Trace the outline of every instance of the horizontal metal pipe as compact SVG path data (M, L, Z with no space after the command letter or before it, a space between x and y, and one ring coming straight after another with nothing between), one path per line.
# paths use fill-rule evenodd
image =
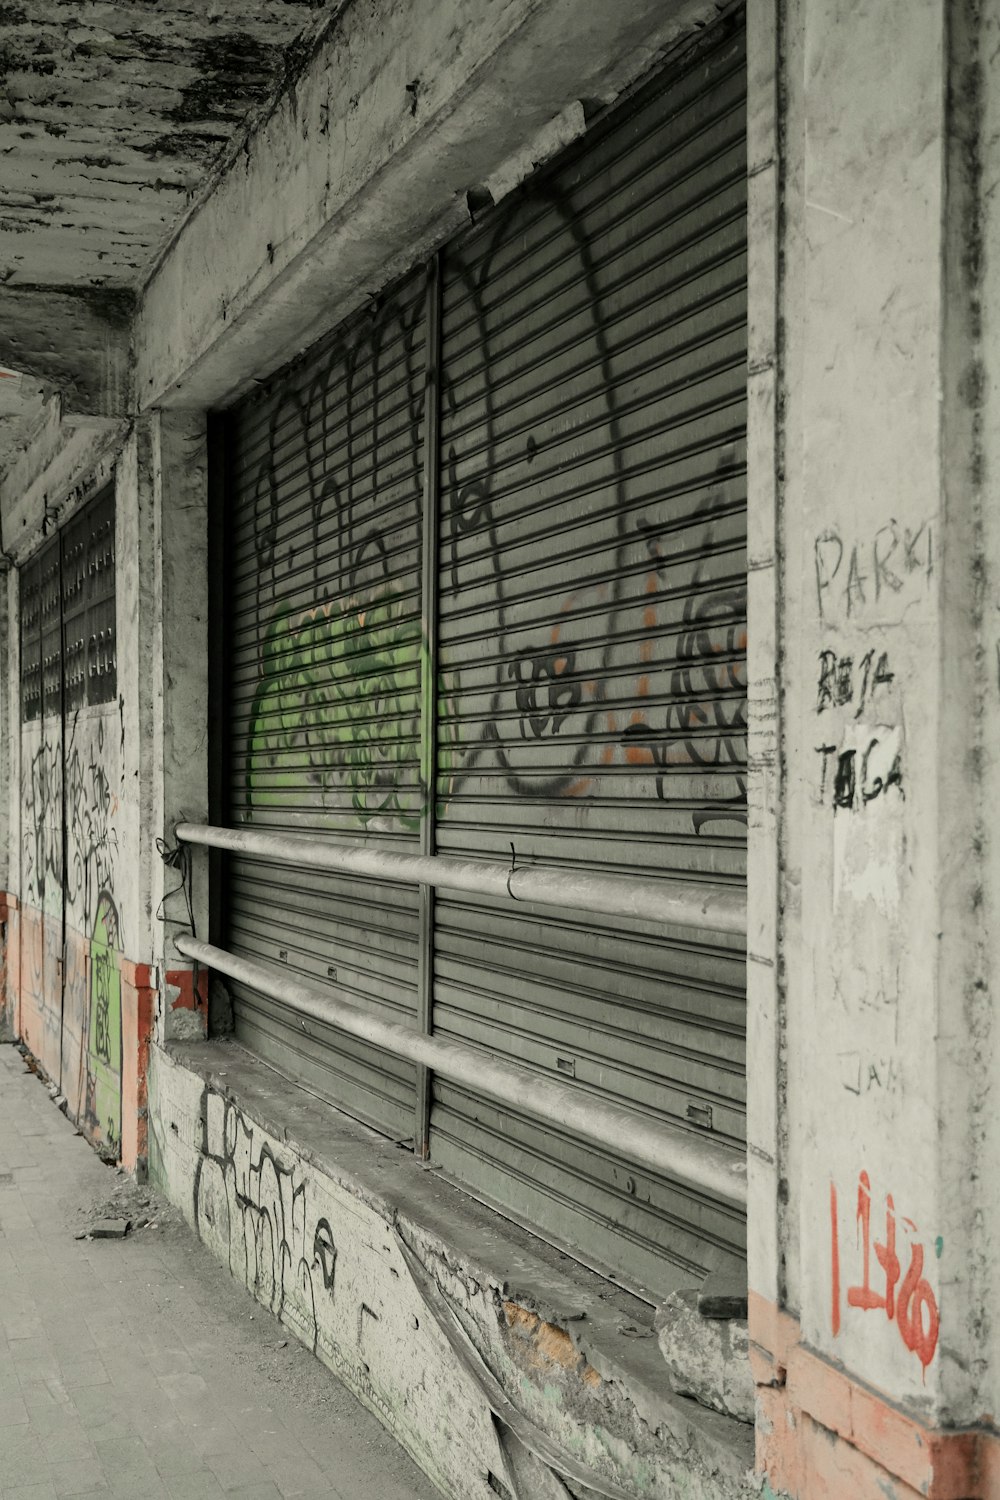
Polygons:
M423 883L431 886L618 917L624 917L740 935L746 935L746 895L743 889L683 882L664 882L600 875L568 868L546 868L513 863L513 869L500 864L369 848L358 848L322 837L184 823L177 826L175 835L182 841L314 868L404 883Z
M466 1045L419 1032L400 1023L385 1021L342 998L335 990L289 976L271 966L245 960L221 948L184 935L175 940L180 953L284 1003L301 1017L323 1022L434 1071L441 1076L614 1152L620 1156L745 1209L747 1203L746 1159L718 1143L599 1098L582 1089L497 1059Z

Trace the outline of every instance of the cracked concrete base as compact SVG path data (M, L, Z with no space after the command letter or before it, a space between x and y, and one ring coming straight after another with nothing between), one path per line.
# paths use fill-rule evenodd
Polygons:
M154 1181L180 1207L211 1251L374 1411L446 1496L459 1500L494 1500L498 1493L525 1500L523 1471L542 1463L574 1492L663 1500L730 1500L751 1493L752 1430L671 1392L652 1326L652 1310L499 1217L387 1140L321 1103L229 1041L152 1051L150 1094L150 1169ZM501 1434L515 1431L517 1464ZM636 1321L645 1318L651 1336L635 1338Z
M659 1346L666 1364L672 1388L679 1395L686 1395L751 1425L754 1420L754 1385L749 1360L748 1326L746 1321L708 1318L699 1313L697 1288L671 1294L656 1314L656 1324Z

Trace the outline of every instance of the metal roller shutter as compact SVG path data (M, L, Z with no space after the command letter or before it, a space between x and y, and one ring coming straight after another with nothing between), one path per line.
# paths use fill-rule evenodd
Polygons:
M439 852L565 865L640 877L741 882L745 879L746 773L746 187L744 34L730 29L654 84L480 232L446 251L443 270L441 476ZM742 1152L745 1140L745 953L731 940L441 894L436 899L433 1029L712 1136ZM434 1085L430 1140L433 1159L488 1200L634 1286L659 1292L744 1255L746 1222L736 1210L439 1080Z
M510 203L367 315L239 408L230 422L232 579L230 793L233 822L471 857L586 868L619 876L742 884L746 875L746 202L745 49L741 20L729 20L701 40ZM238 953L337 984L350 998L715 1138L738 1154L745 1149L745 952L734 938L485 899L310 873L241 856L229 863L227 945ZM470 1190L583 1259L651 1297L745 1256L745 1218L734 1208L438 1079L427 1080L403 1063L236 986L237 1036L325 1097L419 1149Z
M118 980L117 935L109 940L105 884L108 842L100 793L85 794L82 779L91 757L87 749L89 709L116 701L115 491L111 487L86 504L20 571L20 652L21 748L23 796L20 952L23 1038L68 1098L70 1115L113 1153L120 1142L121 1015L108 998L94 978L100 946ZM66 979L73 963L82 962L80 943L85 942L90 975L86 1014L66 1006L67 994L79 1004L79 987ZM93 848L83 849L80 819L88 818L86 836Z
M423 481L424 279L422 273L235 413L232 431L231 813L235 822L258 828L293 829L398 846L415 845L422 808L419 756L421 655L420 502ZM227 892L229 945L235 951L332 984L392 1019L413 1019L415 1004L418 899L416 891L240 858L230 861ZM413 1067L363 1043L299 1018L274 1001L236 985L234 1003L237 1036L330 1100L392 1135L413 1135Z
M52 1079L61 1082L63 967L65 916L64 758L63 659L59 537L52 538L20 571L21 731L21 774L25 806L21 833L20 1008L21 1036Z

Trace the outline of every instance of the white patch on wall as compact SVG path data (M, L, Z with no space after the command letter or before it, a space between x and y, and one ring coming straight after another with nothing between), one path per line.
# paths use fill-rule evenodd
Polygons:
M882 916L896 916L900 905L900 878L905 848L905 831L900 813L903 799L903 727L857 724L847 727L838 753L837 796L834 812L834 906L839 911L846 902L861 905L871 902Z

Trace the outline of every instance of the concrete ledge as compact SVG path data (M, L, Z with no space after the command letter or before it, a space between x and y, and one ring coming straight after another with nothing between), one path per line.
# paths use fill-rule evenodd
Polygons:
M204 1242L370 1406L446 1494L487 1500L498 1492L490 1477L524 1500L545 1490L522 1487L541 1450L573 1455L597 1494L668 1498L679 1492L705 1500L749 1494L753 1443L751 1428L672 1394L652 1326L653 1310L509 1223L391 1143L308 1094L230 1041L152 1049L149 1134L150 1174L182 1209ZM518 1413L521 1426L513 1437L451 1345L465 1339ZM434 1290L429 1298L407 1266L414 1258ZM511 1446L524 1440L533 1450L512 1461Z
M580 101L609 103L673 45L719 17L732 0L627 0L582 6L575 0L427 0L418 8L368 0L345 8L301 77L184 228L146 288L136 326L136 384L139 407L224 405L280 366L468 222L467 193L486 185L505 191L584 123Z

